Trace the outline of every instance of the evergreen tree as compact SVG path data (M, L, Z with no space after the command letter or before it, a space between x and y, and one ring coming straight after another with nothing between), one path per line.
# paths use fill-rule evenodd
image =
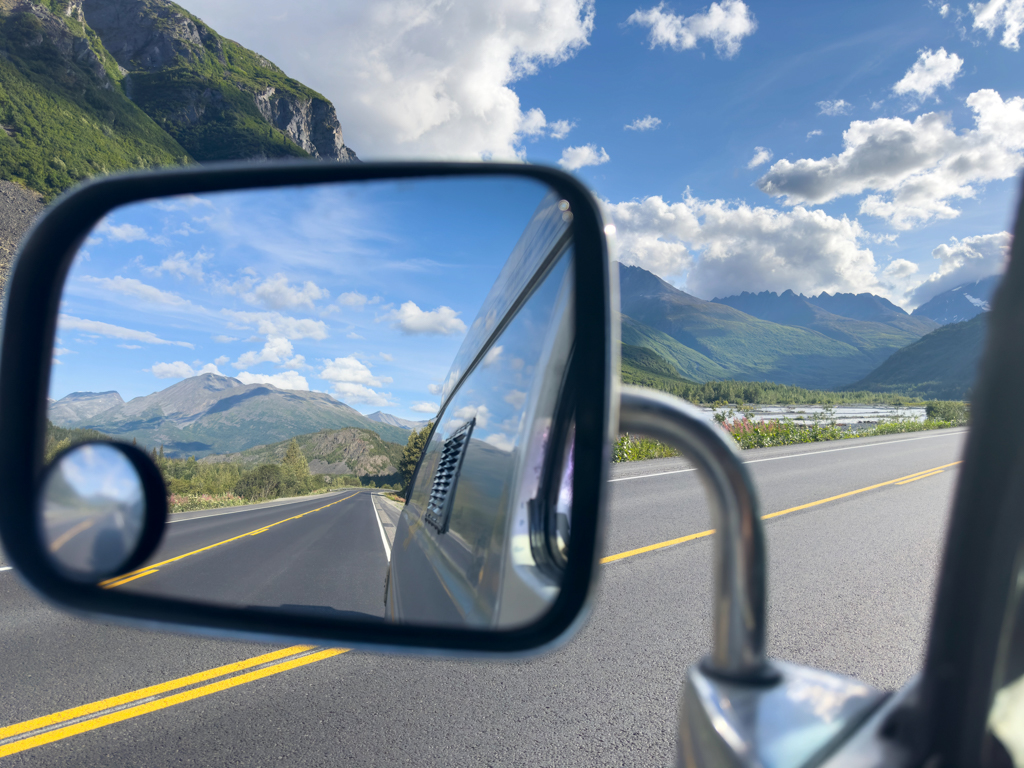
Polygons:
M398 467L403 479L403 487L408 490L411 483L413 474L419 462L421 456L426 446L427 440L434 423L430 422L418 431L413 431L409 438Z
M311 489L312 479L308 467L308 462L297 441L294 437L290 442L281 465L282 477L282 483L286 492L301 493Z

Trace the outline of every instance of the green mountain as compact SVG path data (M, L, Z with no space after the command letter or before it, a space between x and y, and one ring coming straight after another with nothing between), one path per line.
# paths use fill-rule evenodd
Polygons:
M807 298L788 289L781 294L765 291L757 294L745 292L722 299L716 298L713 302L727 305L758 318L781 324L809 329L857 348L877 365L896 351L938 327L938 323L928 318L914 317L883 299L869 294L837 294L833 297L823 293L818 297ZM855 317L845 316L840 312L850 312Z
M76 393L49 405L50 420L57 426L96 430L124 441L135 439L145 447L164 446L167 456L206 455L236 452L322 430L355 427L372 431L388 441L404 445L408 438L409 430L369 420L350 407L321 392L284 390L265 384L244 385L236 379L212 374L202 374L179 382L161 391L118 404L101 412L79 417L87 393Z
M397 468L406 444L384 441L378 434L368 429L355 428L324 430L310 434L297 435L295 439L306 458L312 475L356 475L365 480L372 478L378 485L400 483L402 479ZM210 456L202 459L201 463L237 462L247 469L266 463L282 463L291 439L272 444L258 446L239 453Z
M862 379L846 387L847 390L866 390L878 392L901 392L927 399L955 400L968 399L977 372L981 354L984 348L988 319L988 313L982 313L967 321L945 325L895 353L876 369Z
M334 109L324 97L292 79L266 59L223 37L168 0L0 0L0 169L0 179L16 182L41 193L46 202L79 181L110 172L219 160L310 156L338 160L356 159L345 145Z
M680 375L699 381L726 379L773 382L815 389L833 389L865 375L878 364L877 355L867 352L848 342L829 337L820 331L762 320L732 307L690 296L643 269L620 265L621 312L637 325L632 325L623 318L622 341L631 345L649 348L677 366ZM658 346L651 345L656 330ZM678 344L667 344L666 337Z

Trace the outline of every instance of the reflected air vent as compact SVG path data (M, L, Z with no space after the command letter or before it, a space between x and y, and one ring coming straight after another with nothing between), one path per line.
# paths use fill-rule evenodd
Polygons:
M475 423L474 419L452 433L445 442L433 483L425 517L427 521L441 533L446 532L461 464Z

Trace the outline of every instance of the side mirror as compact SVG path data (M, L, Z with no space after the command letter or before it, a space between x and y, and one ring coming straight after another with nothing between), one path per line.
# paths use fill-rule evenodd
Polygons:
M581 620L596 564L596 543L617 401L617 336L613 329L614 282L600 215L592 196L565 173L528 166L468 164L277 164L124 176L87 184L58 202L30 234L11 278L0 371L0 481L8 491L0 531L13 564L47 598L80 612L145 624L317 643L515 652L551 645ZM71 446L44 467L44 458L62 444Z

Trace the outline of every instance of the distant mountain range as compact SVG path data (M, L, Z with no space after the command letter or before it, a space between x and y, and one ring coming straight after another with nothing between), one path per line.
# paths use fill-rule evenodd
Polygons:
M650 349L677 367L678 376L697 381L730 379L773 382L815 389L835 389L865 376L896 351L938 326L932 320L913 317L883 299L868 294L813 297L812 301L789 292L755 294L705 301L680 291L643 268L619 265L623 343Z
M404 446L408 439L408 429L370 420L350 407L323 393L280 389L268 384L242 384L238 379L212 374L203 374L179 382L161 391L124 402L118 393L74 393L49 405L50 420L59 426L92 429L126 440L135 439L146 447L164 446L165 452L172 456L217 454L243 451L249 448L289 439L294 436L330 429L353 427L370 430L386 441ZM98 410L106 402L110 407Z
M966 321L990 309L990 303L1001 279L1002 275L994 275L975 282L961 285L937 295L914 310L913 316L930 318L943 325Z
M369 420L398 427L412 431L420 429L428 424L429 420L414 421L404 419L379 411L366 415Z
M863 379L850 385L845 389L904 393L928 399L967 399L976 377L981 355L984 349L988 318L988 314L983 312L969 320L945 325L895 353L880 366Z

